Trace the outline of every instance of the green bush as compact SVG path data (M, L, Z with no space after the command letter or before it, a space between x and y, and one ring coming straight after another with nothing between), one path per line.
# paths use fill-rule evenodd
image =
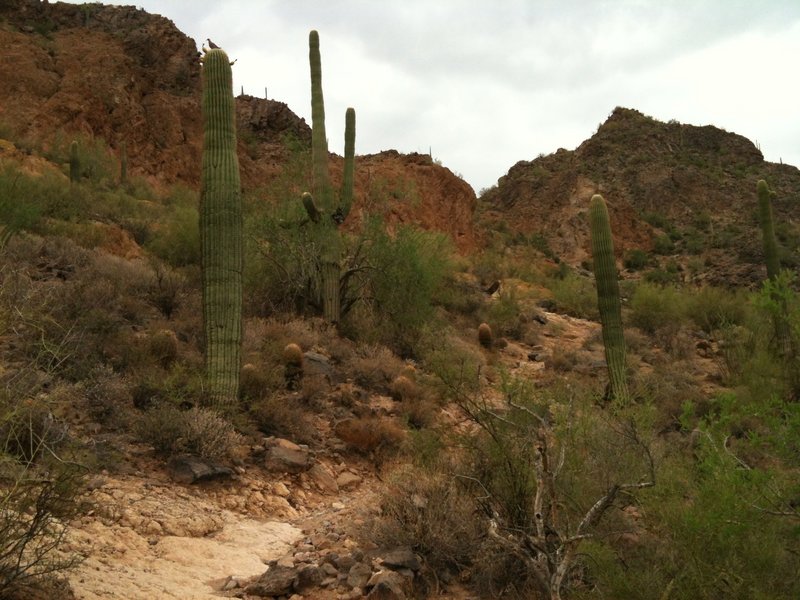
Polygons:
M741 291L731 290L710 286L704 286L693 291L689 297L687 310L689 316L696 326L708 333L726 325L741 325L747 321L750 311L746 294Z
M650 264L650 255L645 251L639 248L628 250L626 253L623 262L625 268L636 271L644 268Z
M549 281L548 286L553 295L557 310L576 317L590 319L598 319L597 298L593 278L582 277L571 271L562 278L554 278Z
M369 255L372 268L368 275L372 301L382 326L385 341L404 354L412 354L424 327L430 324L435 315L434 297L445 277L452 269L451 255L452 247L449 239L442 234L427 232L408 226L400 226L393 237L384 232L376 232Z
M684 318L685 312L685 296L672 286L661 286L650 283L642 283L636 288L630 303L631 312L630 317L631 324L650 334L655 334L658 330L671 325L680 325Z
M655 253L662 255L668 255L674 253L675 249L675 245L672 239L666 234L662 234L655 239L653 248Z

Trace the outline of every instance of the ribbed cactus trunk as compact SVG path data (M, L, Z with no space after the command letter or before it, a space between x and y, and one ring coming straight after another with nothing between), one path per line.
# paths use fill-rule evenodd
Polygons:
M322 85L321 62L318 33L312 30L309 35L309 57L311 81L313 198L304 197L304 203L316 230L316 240L320 247L318 280L317 285L324 318L331 323L338 323L341 318L341 259L343 251L343 244L338 227L346 216L349 206L340 205L336 210L334 206L335 201L330 179L328 165L328 153ZM352 126L349 134L351 143L349 184L346 165L344 178L345 186L349 185L349 196L352 199L353 166L353 152L355 133L355 115L353 110L352 119ZM346 140L348 135L346 128Z
M763 245L768 278L773 281L778 275L780 271L780 264L778 254L777 244L774 231L774 224L770 196L770 192L767 183L763 180L759 180L757 184L757 192L760 224L762 229Z
M608 212L604 199L599 195L593 195L590 204L590 220L592 253L604 347L609 376L609 391L610 398L617 401L626 402L628 398L626 374L626 354L621 314L621 308L618 279L614 253L613 242Z
M205 53L203 60L203 109L204 131L200 217L206 374L210 402L218 407L235 403L238 392L241 356L242 324L242 271L243 263L241 190L236 138L234 103L230 62L225 52L220 49L212 49Z
M759 219L762 231L763 247L768 279L773 283L778 277L781 271L777 243L774 231L774 224L769 187L765 180L758 180L757 185L757 192ZM796 352L791 334L791 326L788 320L788 310L786 299L779 294L773 293L774 299L778 304L778 311L774 316L775 334L779 353L784 359L795 356ZM791 385L796 388L800 387L797 382L800 376L792 363L790 367L792 380L796 382Z
M344 157L344 166L340 205L344 217L348 214L352 204L354 188L354 158L356 117L354 108L347 108L345 116Z

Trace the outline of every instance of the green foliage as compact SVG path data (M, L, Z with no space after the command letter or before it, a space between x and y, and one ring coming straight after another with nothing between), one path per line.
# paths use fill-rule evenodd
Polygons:
M453 251L450 240L443 234L428 232L409 226L400 226L393 237L382 230L375 231L370 252L370 262L373 267L368 275L372 301L381 329L381 338L402 352L411 354L425 327L430 324L435 315L433 299L445 277L452 268L451 256Z
M646 251L636 248L638 249L632 249L627 251L623 260L625 268L636 271L644 268L650 264L650 256Z
M741 325L747 321L749 310L748 301L745 293L741 291L729 290L712 286L703 286L693 291L689 297L687 310L689 316L696 326L708 333L726 325Z
M659 286L648 283L643 283L637 286L630 303L631 310L630 317L630 323L650 334L654 334L661 329L680 324L685 318L685 296L675 288L670 286Z
M597 294L593 280L579 275L570 270L564 277L555 277L547 284L553 296L557 310L576 317L590 319L596 319L598 315Z
M672 239L666 234L662 234L655 239L653 248L655 253L662 255L667 255L675 253L675 245Z
M203 109L204 133L200 219L201 264L203 275L203 313L206 365L210 401L217 406L230 405L237 400L241 359L243 294L242 289L243 252L241 187L237 154L235 115L230 61L222 49L212 49L205 53L203 60Z

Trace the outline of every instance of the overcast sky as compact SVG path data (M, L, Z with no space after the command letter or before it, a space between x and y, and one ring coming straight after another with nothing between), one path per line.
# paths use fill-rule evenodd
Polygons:
M332 152L342 153L345 108L353 105L357 114L357 154L393 149L428 153L469 182L477 190L494 184L514 163L562 148L572 149L591 136L616 105L635 108L655 118L701 125L711 124L744 135L759 145L766 159L800 165L800 1L794 0L277 0L137 0L140 7L167 17L200 45L209 37L234 59L234 90L251 94L283 101L310 124L310 90L307 41L309 29L320 33L327 132Z

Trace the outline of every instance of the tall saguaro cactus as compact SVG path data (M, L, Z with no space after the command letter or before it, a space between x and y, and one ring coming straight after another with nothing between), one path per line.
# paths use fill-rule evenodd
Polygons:
M324 318L333 323L338 323L341 317L342 269L343 242L338 228L346 218L352 204L354 169L355 111L350 107L346 113L345 144L345 162L342 191L339 203L336 207L328 169L328 153L322 85L321 60L318 33L312 30L309 35L309 57L311 81L312 125L312 159L313 181L312 194L303 194L303 203L315 229L315 240L319 247L319 270L316 284Z
M760 224L762 229L763 245L768 278L773 281L778 275L780 271L780 264L778 254L777 244L774 231L774 226L770 195L770 191L765 180L759 180L757 183L757 192Z
M615 400L625 402L628 398L628 393L626 377L626 352L623 331L618 278L614 255L613 241L606 204L602 196L596 194L592 197L589 210L593 261L605 354L609 375L610 397Z
M226 53L220 49L210 49L203 56L203 108L204 136L202 162L202 181L200 205L200 221L206 372L210 400L214 405L221 406L233 403L238 393L241 353L242 327L242 269L243 265L241 188L238 162L231 66Z

